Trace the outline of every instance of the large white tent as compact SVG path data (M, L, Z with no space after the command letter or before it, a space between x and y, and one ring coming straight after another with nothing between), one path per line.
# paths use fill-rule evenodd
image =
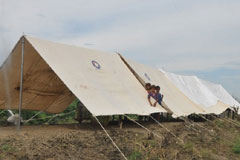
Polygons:
M224 89L222 85L213 83L211 82L209 82L205 80L200 79L200 80L216 97L224 103L231 106L232 107L236 107L236 108L240 107L239 101L238 103L225 89ZM239 109L238 111L238 115L240 113Z
M191 100L178 89L167 77L164 73L158 70L142 64L126 59L125 60L131 68L132 70L136 72L137 76L142 79L145 83L150 83L155 85L159 85L161 88L161 93L163 93L164 97L163 101L167 108L168 107L173 113L173 117L186 116L192 114L206 114L205 110L202 107L195 103Z
M229 104L224 102L222 98L226 96L225 95L221 97L222 96L215 96L218 94L222 95L220 94L222 93L215 93L219 91L217 91L215 85L210 85L210 83L209 82L207 86L206 83L208 82L202 83L204 82L197 77L195 76L190 76L180 75L160 70L162 72L177 86L181 91L193 101L204 108L207 113L210 113L219 114L223 112L231 106ZM215 86L215 92L214 89L213 89Z
M112 54L94 50L46 41L27 36L23 36L16 45L7 59L0 69L0 109L18 109L20 88L20 75L22 40L24 40L24 58L23 101L22 108L28 110L39 110L52 113L57 113L61 112L77 97L93 115L97 116L101 115L128 114L148 115L152 113L161 112L167 112L162 106L152 107L148 104L147 98L147 94L141 83L143 84L148 82L157 85L161 86L161 91L164 95L164 101L163 106L173 112L173 117L186 116L192 114L207 114L211 113L220 114L231 106L240 106L238 102L220 85L209 82L199 79L195 76L187 76L179 75L156 69L120 57L116 54Z
M76 96L86 107L93 115L98 116L102 115L129 114L148 115L157 112L166 112L161 106L153 107L150 106L146 98L147 93L143 87L133 75L117 54L111 54L83 48L51 42L34 38L27 36L23 36L19 41L9 57L0 69L0 108L17 109L19 102L20 69L21 61L21 41L24 40L24 63L23 96L23 102L22 109L39 110L54 113L62 112L73 100Z

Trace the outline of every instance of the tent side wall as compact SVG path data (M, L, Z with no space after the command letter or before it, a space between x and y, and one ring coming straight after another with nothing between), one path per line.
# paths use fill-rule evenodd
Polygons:
M66 109L66 108L75 98L75 97L53 71L38 53L32 46L26 38L23 37L25 42L24 45L24 65L23 88L23 101L22 108L26 110L39 110L52 113L59 113ZM19 102L20 76L21 54L21 38L9 57L7 61L0 70L1 75L4 86L0 88L1 97L3 95L4 99L4 103L0 107L2 109L18 109Z

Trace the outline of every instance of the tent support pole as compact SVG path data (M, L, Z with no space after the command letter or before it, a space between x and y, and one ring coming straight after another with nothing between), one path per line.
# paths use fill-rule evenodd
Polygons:
M157 124L163 128L174 137L178 139L181 143L184 143L184 141L178 137L166 127L157 120L152 116L150 114L150 118L152 118Z
M43 112L41 111L40 111L34 115L29 119L25 121L24 120L24 124L25 124L30 121L34 118L39 114Z
M196 132L200 133L202 132L198 130L194 127L194 123L191 123L190 120L185 119L187 118L182 117L178 117L178 118L183 120L185 122L189 124L190 124L190 125L191 127L187 127L190 128L189 129L192 127L192 130L194 130ZM185 124L186 128L187 126Z
M131 121L135 123L150 133L151 133L160 139L163 140L163 137L150 130L139 123L133 119L126 115L123 115L126 117Z
M202 118L208 122L212 123L214 125L216 124L210 120L206 118L202 115L197 115Z
M123 159L127 160L127 158L126 157L117 145L110 136L106 130L100 122L96 116L93 116L96 120L100 126L106 134L107 136L111 141L116 148L120 153L122 155Z
M233 120L226 118L222 118L227 121L228 121L228 122L233 124L238 127L240 127L240 124L237 122L236 122Z
M119 117L119 125L120 129L122 129L123 123L123 119L121 114Z
M235 111L232 111L232 118L234 121L235 117Z
M205 127L201 125L196 122L192 121L194 120L189 119L189 121L190 121L194 124L200 127L201 128L205 129L205 130L209 131L210 130ZM208 121L209 121L209 120L202 116L204 118Z
M23 84L23 74L24 70L23 72L24 68L24 48L25 44L24 40L24 36L23 35L21 42L22 51L20 52L22 53L21 60L21 69L20 84L20 96L19 111L19 115L18 126L18 130L20 130L21 126L21 116L22 104Z

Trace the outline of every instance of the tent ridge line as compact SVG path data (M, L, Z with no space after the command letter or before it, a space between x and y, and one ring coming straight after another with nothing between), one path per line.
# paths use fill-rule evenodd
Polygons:
M118 55L123 62L134 76L139 82L143 87L145 90L145 85L146 83L138 74L128 63L121 54L117 52ZM168 113L172 112L166 104L164 102L165 106L163 107L164 106L160 106Z
M146 83L134 70L127 62L120 53L117 52L117 54L118 54L120 58L131 72L135 77L141 84L145 89L145 85Z
M21 36L17 43L16 43L8 56L5 61L4 61L0 67L1 70L5 64L6 64L8 60L11 56L18 45L18 44L22 42L22 38L24 38L26 41L26 38L25 35Z

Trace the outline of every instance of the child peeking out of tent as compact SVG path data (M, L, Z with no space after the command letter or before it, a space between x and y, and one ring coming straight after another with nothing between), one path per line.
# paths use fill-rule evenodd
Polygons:
M152 85L149 83L148 82L145 86L146 89L148 93L148 100L150 105L155 107L158 102L161 106L162 104L161 105L163 97L163 96L160 92L160 88L161 87ZM151 102L151 98L152 98L156 101L153 103Z
M150 83L146 83L145 85L145 89L148 91L150 89L151 85Z
M156 97L155 86L151 85L151 87L149 87L147 91L148 93L148 100L150 105L153 106L154 106L154 105L156 102L154 104L151 102L151 98L156 99Z

